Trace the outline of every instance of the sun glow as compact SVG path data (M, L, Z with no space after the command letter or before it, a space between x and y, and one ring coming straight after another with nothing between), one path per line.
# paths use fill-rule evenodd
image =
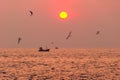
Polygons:
M68 13L64 11L63 11L59 13L59 17L62 19L67 19L68 17Z

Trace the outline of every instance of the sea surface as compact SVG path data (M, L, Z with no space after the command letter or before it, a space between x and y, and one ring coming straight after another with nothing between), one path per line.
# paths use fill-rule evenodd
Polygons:
M79 48L75 49L51 49L50 52L38 52L38 49L26 49L22 48L10 49L2 49L1 47L0 52L0 80L120 80L120 49L78 49Z

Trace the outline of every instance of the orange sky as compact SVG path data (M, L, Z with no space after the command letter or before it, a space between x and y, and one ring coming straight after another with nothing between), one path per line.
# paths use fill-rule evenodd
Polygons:
M74 47L85 48L99 48L114 47L112 48L120 47L120 40L119 36L120 32L120 4L119 6L120 1L118 0L1 0L0 3L0 34L1 38L0 43L0 48L11 48L22 47L31 48L38 47L42 45L43 46L54 47L52 46L57 45L61 47L71 47L76 48ZM69 12L69 18L65 20L63 20L59 19L58 14L58 13L63 10ZM69 40L65 40L66 37L70 30L71 32L72 30L72 35ZM17 45L17 40L20 35L22 38L21 45ZM96 36L96 33L97 29L101 31L100 35ZM29 10L32 10L34 14L33 16L30 16ZM51 45L51 42L54 42L54 45Z

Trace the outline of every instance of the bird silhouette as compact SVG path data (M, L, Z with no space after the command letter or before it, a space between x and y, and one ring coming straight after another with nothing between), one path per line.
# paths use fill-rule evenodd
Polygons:
M18 42L16 43L20 44L20 42L22 39L20 36L18 39Z
M30 16L34 15L33 14L33 13L30 9L29 13L30 11Z
M51 42L51 44L54 44L54 42Z
M72 32L71 30L66 38L67 41L71 36Z
M96 35L100 34L100 31L98 31L97 30Z

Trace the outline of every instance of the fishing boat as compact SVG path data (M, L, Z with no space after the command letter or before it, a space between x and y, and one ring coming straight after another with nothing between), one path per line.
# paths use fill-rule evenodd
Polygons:
M41 52L49 52L51 50L49 49L43 49L41 46L38 51Z

